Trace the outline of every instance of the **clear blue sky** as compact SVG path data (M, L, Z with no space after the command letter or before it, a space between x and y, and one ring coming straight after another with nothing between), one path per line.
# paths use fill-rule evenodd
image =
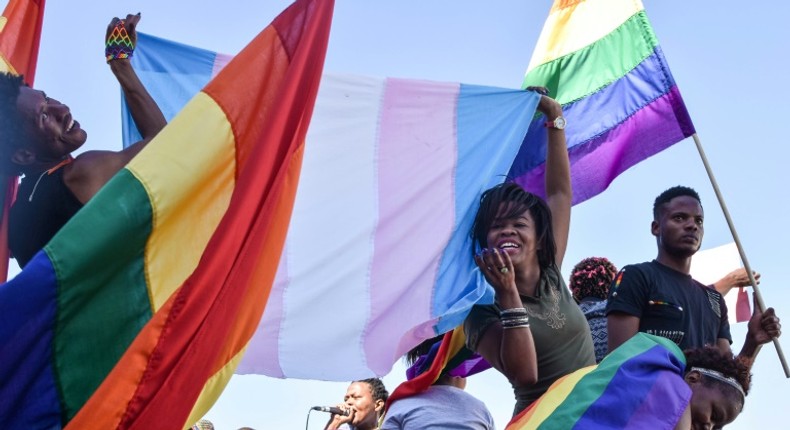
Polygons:
M790 242L784 220L790 209L784 186L788 179L786 138L781 138L789 110L784 102L790 98L786 76L787 3L778 1L762 2L758 8L741 2L694 2L675 0L644 0L645 6L701 138L752 266L762 273L762 290L766 302L790 319L790 294L785 289L787 264L783 245ZM338 0L325 69L332 72L425 79L518 88L550 5L550 0L506 0L491 2L460 0L400 0L396 1ZM239 0L176 2L153 0L99 2L80 0L48 1L36 85L67 104L89 134L87 149L115 149L121 146L119 89L102 58L104 30L111 17L142 11L140 31L229 54L237 52L291 2L280 0L253 2ZM706 211L706 232L702 248L716 247L732 240L692 141L688 139L624 173L601 195L574 208L564 274L581 258L595 255L608 257L618 266L655 258L655 242L649 231L652 199L665 188L682 183L700 191ZM311 381L277 380L261 376L234 377L227 391L207 416L219 429L256 428L302 428L309 406L339 403L347 384ZM757 361L752 393L748 398L744 412L730 429L772 428L789 418L786 401L790 383L783 374L772 345L766 345ZM503 376L493 371L471 378L468 390L488 404L500 429L508 422L513 403L513 395ZM390 390L403 380L401 364L384 379ZM313 412L310 429L322 428L327 415ZM740 348L746 328L734 327L735 350ZM790 354L790 337L784 340Z

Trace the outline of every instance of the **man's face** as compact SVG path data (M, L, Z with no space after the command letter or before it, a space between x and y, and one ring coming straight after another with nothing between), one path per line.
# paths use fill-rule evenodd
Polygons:
M83 145L87 137L87 133L81 129L79 123L73 120L69 108L58 101L47 97L44 92L21 86L17 102L17 106L24 122L23 126L29 141L23 146L23 150L27 152L27 159L14 160L20 164L29 164L33 162L48 162L61 160L66 156Z
M344 398L344 402L351 411L353 417L351 423L356 427L366 429L371 429L376 427L377 419L377 413L383 406L383 402L374 400L372 390L369 384L362 382L353 382L348 388Z
M656 236L659 249L670 255L680 257L688 257L699 251L704 233L704 216L702 207L697 200L689 196L680 196L674 198L662 206L659 215L659 219L652 222L651 228L652 234Z

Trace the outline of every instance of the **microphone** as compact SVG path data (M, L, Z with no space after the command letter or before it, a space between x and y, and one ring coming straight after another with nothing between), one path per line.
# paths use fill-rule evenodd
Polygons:
M337 415L343 416L347 416L350 415L351 410L345 410L335 407L319 406L315 406L311 408L313 410L331 413Z

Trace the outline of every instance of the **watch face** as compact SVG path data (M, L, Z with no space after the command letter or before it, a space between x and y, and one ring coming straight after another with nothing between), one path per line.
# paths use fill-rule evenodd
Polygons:
M564 117L560 116L553 121L555 129L564 129L566 125L566 121Z

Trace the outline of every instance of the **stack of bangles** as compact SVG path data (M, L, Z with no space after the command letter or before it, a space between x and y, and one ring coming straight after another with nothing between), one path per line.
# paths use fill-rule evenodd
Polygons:
M502 310L500 313L500 321L503 329L524 328L529 328L529 320L526 309L523 307L518 308L514 308Z

